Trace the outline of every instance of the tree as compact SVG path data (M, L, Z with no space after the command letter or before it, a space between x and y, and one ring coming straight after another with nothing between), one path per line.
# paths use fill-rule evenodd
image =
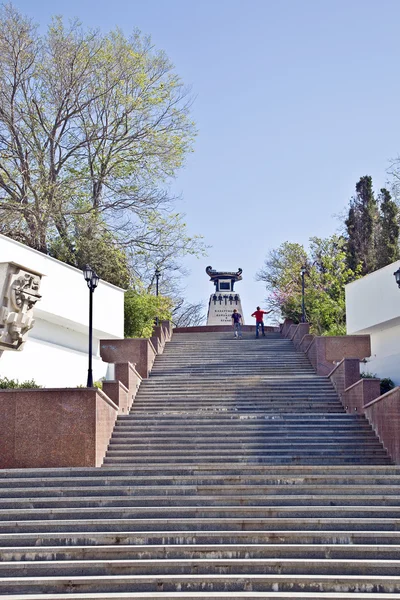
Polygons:
M133 290L129 290L125 293L124 304L125 302L124 331L125 337L151 337L155 320L157 317L161 320L171 320L172 303L169 298L162 296L155 296L144 291L140 293Z
M202 325L205 320L205 306L203 302L195 303L189 303L182 298L176 302L172 312L172 321L175 327L190 327Z
M128 39L119 29L106 34L84 29L77 20L66 26L61 18L54 18L45 36L40 34L37 27L11 4L2 5L0 15L0 232L43 252L65 257L72 264L81 267L79 249L88 246L88 231L81 223L87 218L100 229L91 229L94 241L89 252L94 252L100 232L111 249L108 263L113 264L118 249L131 254L147 240L147 224L170 207L171 199L162 187L168 178L173 177L191 148L195 130L189 118L190 101L186 90L164 53L155 50L149 38L135 31Z
M369 176L362 176L356 185L356 195L351 199L349 209L348 216L345 222L347 233L347 262L350 269L356 270L361 263L362 274L364 275L373 271L376 267L376 235L378 220L378 204L374 196L372 185L372 178Z
M399 222L399 210L397 204L392 198L390 192L383 187L380 192L379 201L379 209L380 213L379 224L379 228L377 238L377 268L381 268L399 259L400 258L399 247L399 235L400 231Z
M291 318L296 322L300 322L302 297L301 288L301 270L304 265L306 272L306 285L305 302L306 316L312 327L312 331L318 335L327 334L336 335L345 333L345 285L359 276L359 270L353 271L346 265L346 256L347 244L344 238L335 235L330 238L324 239L315 237L310 239L310 249L308 254L302 245L286 242L270 253L265 262L264 266L256 277L265 282L269 296L267 300L268 306L283 317Z

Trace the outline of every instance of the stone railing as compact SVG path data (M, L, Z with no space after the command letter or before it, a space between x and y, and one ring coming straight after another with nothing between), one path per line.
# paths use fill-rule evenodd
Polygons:
M367 419L394 462L400 465L400 387L395 388L384 395L380 395L380 380L375 378L360 378L360 361L370 356L371 352L369 335L335 336L318 337L308 333L307 324L301 324L295 325L289 318L281 327L281 334L285 337L291 339L298 350L305 352L318 375L328 376L336 390L345 410L349 413L362 415Z
M0 468L90 467L97 467L101 466L118 413L118 407L103 391L92 388L61 389L16 389L0 390L0 410L2 417L0 424L1 451L0 456Z
M292 340L296 348L305 352L311 363L318 375L328 375L332 370L336 364L344 358L349 358L362 360L371 355L370 335L330 336L316 336L309 333L309 323L293 324L291 320L287 319L281 328L281 332L283 336Z
M388 452L395 464L400 464L400 387L397 387L387 393L372 400L365 404L363 408L364 414Z
M14 389L0 390L0 410L2 417L0 424L0 435L2 450L0 454L0 468L88 467L98 467L102 464L118 414L128 414L133 403L142 379L149 376L157 353L162 353L166 343L172 338L172 328L170 322L162 321L160 325L154 328L152 339L156 340L157 351L150 339L125 339L103 340L101 344L101 355L104 361L114 364L114 378L103 382L103 390L92 388L82 388Z

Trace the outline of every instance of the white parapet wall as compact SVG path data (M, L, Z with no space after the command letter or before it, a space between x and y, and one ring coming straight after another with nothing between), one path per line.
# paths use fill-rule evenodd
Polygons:
M393 274L400 266L400 260L391 264L347 285L346 290L346 317L348 334L369 334L371 338L371 357L362 367L363 372L371 372L381 378L390 377L396 385L400 385L400 290L397 285Z
M0 358L0 377L16 378L20 380L34 379L38 384L48 387L74 387L78 385L85 385L88 365L88 325L89 291L81 271L4 236L0 235L0 262L12 261L43 274L40 290L41 298L34 310L35 325L29 333L27 341L22 351L4 351ZM123 339L124 323L124 290L101 280L93 296L93 372L94 380L98 380L106 375L108 365L101 360L99 351L100 339Z

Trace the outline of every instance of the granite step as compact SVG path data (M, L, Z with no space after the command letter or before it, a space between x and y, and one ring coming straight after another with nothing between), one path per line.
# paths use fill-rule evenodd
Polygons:
M354 544L272 544L222 544L148 545L124 545L44 546L0 547L0 560L5 562L20 561L58 561L77 560L81 561L92 560L127 560L202 559L206 557L214 559L255 559L259 558L276 559L301 559L308 558L312 559L367 560L400 560L400 545Z
M5 577L0 580L0 589L3 594L16 593L53 593L71 591L80 588L87 592L120 592L145 591L149 592L174 591L190 591L205 592L228 591L232 593L239 591L266 591L273 592L277 591L294 592L314 591L325 592L349 592L354 591L361 592L400 593L400 577L395 575L332 575L308 574L302 575L256 574L238 575L225 573L223 574L164 574L155 578L153 575L115 575L34 577Z
M20 531L0 534L0 547L13 549L34 545L37 550L51 545L65 549L83 546L90 552L92 547L110 545L120 547L127 545L135 547L143 545L150 548L154 545L171 546L184 549L187 545L209 544L218 545L228 545L247 544L252 546L259 544L278 544L283 546L297 544L301 545L320 545L329 544L341 547L347 546L353 548L359 544L370 545L390 548L398 545L399 539L396 529L391 530L371 529L350 529L322 528L318 525L318 529L301 530L285 529L257 530L253 529L245 530L239 528L227 530L222 529L214 530L188 530L170 529L143 531L116 530L102 531L75 531L71 529L53 532L26 532Z
M190 509L192 515L186 517L171 516L171 509L162 509L154 512L154 507L142 512L143 517L127 516L127 511L119 510L119 515L114 513L114 518L100 518L99 512L94 519L82 514L82 518L54 518L54 511L44 519L37 518L28 520L26 512L24 519L14 520L5 520L0 522L0 533L34 533L38 535L44 533L79 532L83 533L94 532L135 532L176 531L196 532L201 531L240 531L244 529L250 531L315 531L339 530L350 533L358 531L387 531L398 532L400 525L400 519L391 516L396 509L383 507L381 511L361 507L359 512L355 506L345 510L341 507L334 513L334 508L328 517L329 509L309 507L308 515L305 509L290 512L290 508L282 507L279 511L275 508L265 512L283 515L279 517L243 516L255 511L246 506L241 516L233 516L236 511L231 507L223 512L220 508L215 510L212 517L212 508ZM182 510L180 514L189 512L188 508ZM332 516L332 514L345 514L346 516ZM107 512L110 516L113 512L108 508ZM158 517L152 517L152 510ZM131 511L131 516L139 512ZM91 508L91 515L95 512Z
M231 489L229 494L206 493L200 494L195 490L183 496L181 487L179 493L158 495L133 495L123 496L114 495L62 497L14 497L7 499L0 498L0 510L11 509L23 509L66 508L139 507L201 507L254 506L266 508L280 507L329 506L341 507L362 506L400 507L400 495L391 494L387 497L381 493L373 495L367 493L355 495L339 494L333 498L331 494L325 495L299 494L281 495L266 498L262 493L249 495L234 493Z
M186 558L124 559L46 560L0 561L0 590L3 586L4 580L10 578L74 577L79 576L92 577L146 575L154 575L162 577L166 575L244 575L260 574L269 575L298 575L303 578L307 575L366 576L398 576L400 591L400 560L390 559L373 559L369 558L359 559L341 559L327 558L317 559L309 557L305 554L302 558L200 558Z

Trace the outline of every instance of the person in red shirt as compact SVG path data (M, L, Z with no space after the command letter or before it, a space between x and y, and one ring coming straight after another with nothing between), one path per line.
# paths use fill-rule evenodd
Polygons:
M261 310L259 306L257 306L257 310L250 316L252 316L256 318L256 338L260 337L259 336L259 329L261 325L262 334L265 338L264 324L263 319L263 315L269 314L273 310L267 311L265 311Z

